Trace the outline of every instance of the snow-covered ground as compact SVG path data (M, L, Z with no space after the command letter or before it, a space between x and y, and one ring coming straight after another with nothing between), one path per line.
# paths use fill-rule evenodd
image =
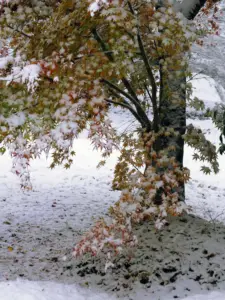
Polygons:
M32 282L18 280L14 282L4 282L0 283L0 298L1 300L5 299L10 300L103 300L107 299L109 300L113 300L113 297L109 297L108 295L101 293L96 293L95 291L87 289L72 285L58 284L51 282Z
M225 156L220 158L221 172L217 175L206 176L199 171L200 164L192 161L192 150L186 146L185 163L191 170L192 181L187 185L187 203L193 207L193 215L171 219L168 227L163 232L155 232L151 223L136 229L141 242L137 250L132 253L131 261L126 261L125 257L118 258L115 268L104 274L104 263L98 259L90 258L80 261L71 257L72 246L79 240L82 233L89 228L95 219L107 212L107 208L118 199L118 192L112 191L110 185L113 174L113 167L117 159L117 153L113 154L106 165L97 171L96 166L101 154L93 150L84 134L75 143L74 148L77 154L71 169L67 171L60 167L50 170L44 156L31 164L32 173L33 191L25 192L20 190L18 178L10 173L11 161L7 155L0 157L0 295L0 300L68 300L93 299L98 300L107 298L168 300L177 298L191 300L218 300L225 299L225 293L209 292L215 290L225 290L225 269L224 265L225 231L225 188L224 184L225 174ZM204 99L209 107L220 99L215 84L211 79L196 80L196 95ZM218 144L219 134L209 120L200 120L195 118L187 121L204 129L209 139ZM131 120L114 111L113 118L117 126L123 129L133 125ZM205 294L198 297L192 294Z
M75 286L69 285L58 284L50 282L31 282L18 280L14 282L6 282L0 283L0 299L15 300L90 300L110 300L117 299L104 294L96 294L93 290L83 289ZM213 292L206 295L197 295L186 298L181 300L224 300L224 294L217 292Z

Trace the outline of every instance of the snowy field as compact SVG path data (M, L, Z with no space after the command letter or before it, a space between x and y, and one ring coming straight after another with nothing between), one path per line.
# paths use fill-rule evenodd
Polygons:
M174 299L199 300L220 300L225 299L225 265L225 163L225 156L220 158L221 171L218 175L206 176L199 171L201 164L192 161L192 149L186 148L185 165L191 169L192 180L186 187L187 203L193 207L192 215L171 219L168 227L163 232L155 232L151 223L136 229L141 242L129 262L122 256L117 261L114 269L104 272L104 263L98 259L88 258L80 261L71 257L71 250L84 231L88 229L98 217L107 212L107 208L118 199L118 192L113 192L110 185L113 174L113 167L117 159L117 152L108 160L107 165L98 170L96 166L101 154L93 150L89 142L83 134L75 143L74 148L77 154L71 169L67 171L60 167L52 171L48 167L49 163L44 157L31 163L33 191L25 192L20 190L18 178L10 173L11 161L7 155L0 157L0 296L0 300L77 300L92 299L96 300L109 299L138 299L169 300ZM211 107L220 100L213 80L200 79L195 82L197 96L201 97ZM195 118L187 121L203 128L211 141L218 144L219 134L210 121ZM118 112L112 112L113 120L121 131L132 126L132 121L129 117L125 118Z

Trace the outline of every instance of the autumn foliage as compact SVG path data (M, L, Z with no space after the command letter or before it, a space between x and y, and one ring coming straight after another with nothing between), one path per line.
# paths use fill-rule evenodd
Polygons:
M72 163L74 154L73 142L85 129L94 147L101 150L103 158L101 166L114 150L120 151L113 182L114 189L121 190L121 195L117 203L113 204L109 211L110 217L99 220L74 249L74 254L79 255L89 252L95 255L104 249L116 254L122 251L123 247L136 245L137 239L132 230L134 225L148 219L155 220L155 225L158 230L165 224L167 215L179 215L186 209L185 203L179 199L179 189L190 177L189 172L176 158L176 138L181 138L196 150L195 159L208 162L210 166L202 166L205 172L218 172L216 148L207 140L202 132L192 126L184 128L184 135L174 126L170 126L165 123L166 106L184 107L188 104L198 109L202 109L202 103L197 99L193 99L191 84L179 82L183 77L192 77L188 65L188 57L192 44L202 36L202 29L196 23L186 20L182 14L174 9L173 1L165 1L163 6L158 6L158 1L136 0L126 1L122 0L98 1L94 3L90 0L13 0L3 3L0 12L0 36L3 44L0 60L1 79L0 110L0 139L2 152L8 149L13 157L13 170L20 178L22 187L30 189L29 162L43 153L51 153L52 159L51 167L62 164L68 169ZM113 126L109 111L115 106L132 115L136 125L133 131L120 134ZM201 14L208 14L214 3L208 1ZM214 12L209 30L217 28L214 22L217 11L213 6ZM186 92L186 99L180 97L180 88ZM174 82L179 84L174 89Z

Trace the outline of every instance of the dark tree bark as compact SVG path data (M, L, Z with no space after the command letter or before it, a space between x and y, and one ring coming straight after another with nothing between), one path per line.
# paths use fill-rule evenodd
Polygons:
M177 135L177 136L164 137L160 137L156 142L155 148L157 152L167 148L172 145L174 150L171 150L168 154L169 157L175 157L178 164L181 169L183 169L184 146L184 142L183 135L185 134L186 126L186 88L185 90L186 79L185 75L173 80L169 79L167 75L161 72L161 88L162 88L160 100L160 112L159 117L160 123L160 127L167 129L173 128ZM185 198L185 186L182 180L177 191L179 195L179 200L184 202ZM170 100L172 100L169 95L175 93L179 100L174 103ZM184 86L183 88L180 86Z
M157 140L155 146L156 151L159 151L165 149L169 146L174 145L174 151L169 152L169 156L175 157L180 166L183 170L184 147L184 140L182 136L185 134L186 126L186 89L181 87L186 85L186 81L185 70L180 78L170 80L166 75L161 72L161 89L160 102L159 127L166 128L173 128L178 134L178 136L170 137L163 137ZM203 6L206 4L207 0L185 0L181 3L177 3L175 6L175 10L180 11L188 20L193 20L197 15ZM185 186L184 182L180 182L180 185L177 191L179 195L179 201L185 201ZM172 94L174 93L178 96L179 100L176 104L173 104L169 96L167 95L171 93ZM156 203L161 204L160 195L160 190L156 198ZM158 3L163 5L163 0Z

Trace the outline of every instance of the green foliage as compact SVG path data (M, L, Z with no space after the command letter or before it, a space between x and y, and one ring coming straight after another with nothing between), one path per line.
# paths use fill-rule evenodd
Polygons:
M203 162L207 162L211 165L211 169L210 167L203 166L201 169L204 173L209 174L210 174L213 169L214 173L218 173L219 171L219 164L218 166L216 147L205 138L205 136L200 128L196 128L192 125L188 125L187 131L184 137L184 139L186 143L197 151L197 153L195 153L193 158L196 160L199 160Z

